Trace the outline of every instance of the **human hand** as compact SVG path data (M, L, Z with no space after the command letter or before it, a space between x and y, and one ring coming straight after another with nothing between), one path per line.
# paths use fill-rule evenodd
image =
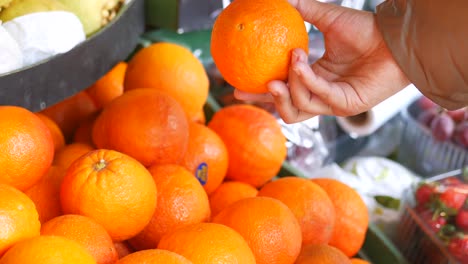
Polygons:
M289 74L287 82L275 80L270 82L268 86L270 93L262 94L253 94L235 90L234 94L237 99L244 100L268 102L274 102L278 112L286 123L293 123L302 121L318 115L352 116L367 111L377 104L404 88L409 82L394 60L383 39L377 27L373 13L351 9L331 4L322 3L314 0L288 0L291 4L297 8L305 20L316 26L323 33L325 42L325 52L322 58L309 66L307 60L307 55L303 50L297 49L292 52Z

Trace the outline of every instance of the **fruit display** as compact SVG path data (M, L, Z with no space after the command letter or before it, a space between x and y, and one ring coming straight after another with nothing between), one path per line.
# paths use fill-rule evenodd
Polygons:
M42 62L55 55L65 53L69 51L97 32L111 21L124 4L125 0L89 0L85 1L51 0L10 0L0 4L0 31L2 36L0 44L5 47L0 54L2 61L0 69L0 74L5 74L32 65Z
M406 203L407 208L399 227L398 241L402 241L406 244L416 241L420 241L419 245L412 248L414 251L407 251L408 259L413 261L417 258L426 259L435 259L442 263L454 261L458 263L468 263L468 183L464 172L457 171L438 177L421 182L415 187L409 190Z
M416 116L419 122L430 130L435 139L441 141L450 141L464 148L468 148L468 107L450 111L444 109L434 103L426 97L421 97L417 103L421 110L421 112Z

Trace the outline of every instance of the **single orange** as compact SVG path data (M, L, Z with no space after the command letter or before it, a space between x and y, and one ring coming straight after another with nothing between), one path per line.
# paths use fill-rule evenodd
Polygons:
M40 180L41 177L46 174L52 163L54 152L54 143L49 129L39 117L25 108L13 106L0 106L0 166L2 170L0 177L0 183L8 184L22 191L30 187Z
M366 205L357 191L356 191L349 186L335 179L323 178L319 179L313 179L312 181L322 187L327 193L335 207L336 219L334 230L329 245L336 247L349 257L356 255L361 248L364 242L369 222L368 210Z
M0 225L2 228L0 239L0 257L13 245L21 241L32 237L39 236L40 232L40 224L37 211L33 202L30 198L20 191L10 186L4 184L0 184Z
M200 223L180 228L163 236L158 246L158 249L168 250L184 256L194 264L203 264L207 263L226 264L236 263L249 264L255 264L255 258L247 243L242 236L232 229L224 225L212 223Z
M216 190L209 195L210 207L212 216L216 215L225 208L235 202L245 198L253 197L257 196L258 190L254 187L246 183L234 181L226 181L221 184Z
M199 120L199 115L208 97L209 85L208 77L203 65L188 49L180 45L172 43L159 42L151 45L137 52L129 62L127 72L125 78L125 90L131 90L141 88L152 88L166 93L178 101L186 113L190 121L195 121Z
M358 258L352 258L350 259L351 263L352 264L371 264L371 263L365 260Z
M67 145L56 153L53 164L62 168L66 170L72 163L80 157L95 149L90 145L82 143L73 143Z
M196 178L188 171L184 167L177 165L157 165L149 168L158 189L157 200L157 207L150 222L143 231L129 240L131 245L138 250L155 248L159 242L162 236L171 231L191 224L203 222L208 220L210 216L210 210L208 198L206 193Z
M78 215L63 215L52 219L41 226L41 235L60 236L67 238L76 242L85 248L88 252L95 259L97 264L114 264L118 259L118 255L111 238L103 226L102 226L89 217Z
M127 242L128 241L120 241L118 242L114 242L114 246L117 252L118 256L119 260L120 259L134 252L134 251Z
M299 47L308 52L308 34L303 20L299 12L286 0L236 0L221 12L214 24L211 37L211 54L216 65L225 80L239 90L255 93L263 93L267 92L266 84L271 80L287 80L292 50Z
M45 115L40 113L35 113L44 123L49 129L49 130L51 134L54 145L54 148L55 152L65 146L65 139L63 134L61 130L57 124L51 119Z
M89 95L84 91L82 91L58 103L48 107L39 112L47 116L55 122L60 128L65 138L65 141L68 142L72 139L74 132L77 128L80 123L84 120L98 111L98 109L96 105Z
M96 263L92 256L80 245L76 242L66 238L58 236L38 236L20 242L14 245L0 260L0 264L49 264L77 263L84 264L96 264Z
M301 227L302 233L302 240L303 244L327 244L330 240L334 229L335 219L335 210L332 202L325 191L318 185L306 179L295 177L286 177L270 182L264 185L259 191L258 196L265 196L274 198L279 200L289 207L296 217Z
M93 115L82 121L75 131L74 135L73 136L73 143L82 143L87 144L94 147L94 143L92 139L92 131L94 123L99 113L97 113Z
M228 150L229 163L226 178L233 180L245 182L259 188L274 177L278 173L287 154L286 141L279 124L273 115L261 108L246 104L230 105L222 109L215 113L207 126L213 130L219 135L224 142Z
M214 217L213 222L223 224L232 228L238 232L247 242L255 257L257 264L279 264L294 263L300 252L302 241L301 228L296 218L290 209L277 199L266 197L254 197L240 200L227 207Z
M155 89L136 89L127 92L107 105L95 121L92 134L95 145L99 148L113 149L131 156L139 161L146 166L150 166L156 164L168 164L180 162L186 151L189 137L188 122L183 110L179 103L169 96Z
M226 175L228 167L228 154L227 149L222 139L211 129L204 125L197 123L191 123L189 126L189 138L187 150L182 160L181 165L188 169L200 182L205 190L208 194L212 193L223 181Z
M42 177L40 181L31 187L27 189L24 193L34 202L36 209L38 213L41 224L49 220L62 214L61 206L59 196L61 183L63 178L65 174L65 170L63 168L56 166L51 166L47 174Z
M304 245L299 256L294 264L351 264L350 259L342 252L336 248L326 244L310 244L308 245Z
M162 263L167 264L192 264L192 262L180 255L170 251L158 249L147 249L149 250L144 250L133 253L119 260L116 264L158 264Z
M85 90L88 94L94 101L98 109L103 107L116 98L123 94L124 90L124 80L127 67L127 62L118 62L113 68L97 81L90 87Z
M151 219L156 207L157 197L157 189L151 175L145 167L134 159L124 154L110 150L95 150L79 158L69 167L62 183L60 195L63 212L67 214L78 214L90 217L103 226L108 232L114 241L122 241L134 236L144 229Z

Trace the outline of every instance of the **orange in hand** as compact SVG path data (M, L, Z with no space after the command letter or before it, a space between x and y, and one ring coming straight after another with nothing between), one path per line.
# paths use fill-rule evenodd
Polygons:
M125 90L130 90L142 88L152 88L166 93L178 101L184 110L187 116L190 121L200 121L202 117L200 113L208 97L209 85L208 77L203 65L188 49L178 44L162 42L153 44L137 52L129 62L127 72L125 78Z
M144 165L149 166L156 164L168 164L180 162L186 152L189 136L188 123L187 118L180 104L168 95L155 89L136 89L127 92L107 105L95 121L92 133L93 141L98 148L112 149L126 154L136 159Z
M177 165L157 165L149 168L158 189L157 196L158 200L156 209L150 222L144 230L130 240L131 245L138 250L155 248L163 235L178 228L192 224L203 222L208 220L210 216L210 211L208 198L206 193L196 178L188 171L184 167Z
M208 125L208 126L219 135L224 142L228 150L228 157L229 161L228 170L226 177L227 179L245 182L255 187L260 187L274 177L278 173L287 154L286 143L286 139L281 130L281 128L274 116L261 108L245 104L233 105L221 109L215 113Z
M78 214L90 217L103 226L108 232L114 241L122 241L134 236L140 232L150 221L156 207L157 197L157 190L153 178L146 168L137 161L127 155L111 150L95 150L79 158L69 167L62 183L60 195L63 212L67 214Z
M333 204L325 191L321 187L307 179L295 177L286 177L265 184L259 191L258 196L265 196L278 199L290 208L295 215L301 227L302 233L303 244L327 244L330 240L334 229L335 219L335 209Z
M349 257L351 257L358 253L364 243L365 237L369 222L368 210L366 205L359 194L353 189L347 185L335 179L322 178L318 179L312 179L312 181L322 187L327 193L335 207L336 219L334 230L329 245L336 247Z
M268 91L266 85L271 80L287 80L292 49L300 48L308 52L308 34L303 20L299 12L286 0L236 0L220 13L213 26L211 42L211 51L214 62L225 80L239 90L255 93L264 93Z
M302 241L301 229L296 218L289 208L277 199L266 197L254 197L240 200L227 207L214 217L213 222L223 224L232 228L238 232L246 240L254 255L257 264L282 264L286 263L290 264L294 263L300 252Z

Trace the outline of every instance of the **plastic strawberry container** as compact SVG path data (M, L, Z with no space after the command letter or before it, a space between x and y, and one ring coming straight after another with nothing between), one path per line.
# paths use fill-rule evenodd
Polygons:
M457 215L464 210L468 211L466 196L468 196L468 170L465 168L456 170L426 179L424 182L410 188L406 193L404 200L404 211L395 236L395 244L402 254L410 263L419 264L433 263L442 264L463 264L468 263L468 236L467 229L463 230L458 224ZM453 202L453 196L448 199L449 195L443 194L449 190L462 194L454 197L465 197L457 200L463 200L463 207L455 211L450 209L440 207ZM422 193L426 190L417 193L420 184L430 184L426 186L435 186L434 194L428 195ZM430 199L425 203L420 203L424 199ZM457 256L452 253L460 252ZM441 201L444 205L440 205Z

